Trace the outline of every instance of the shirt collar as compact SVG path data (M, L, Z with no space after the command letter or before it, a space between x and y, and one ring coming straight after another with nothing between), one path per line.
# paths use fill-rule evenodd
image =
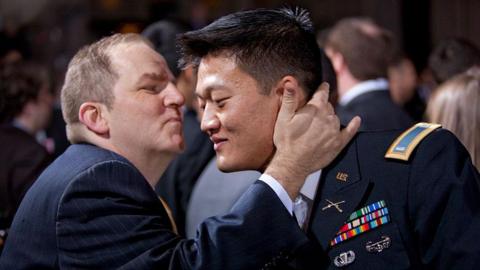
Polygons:
M305 182L300 191L301 195L302 194L311 200L315 199L316 192L320 177L321 173L321 169L311 174L306 178Z
M349 90L340 98L339 103L340 105L344 106L351 102L353 99L362 94L375 91L387 90L389 89L389 85L388 81L384 78L379 78L377 79L364 81L360 83L357 84Z

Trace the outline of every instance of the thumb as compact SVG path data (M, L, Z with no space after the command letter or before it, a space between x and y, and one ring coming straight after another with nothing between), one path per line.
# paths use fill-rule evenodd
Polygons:
M291 119L294 115L297 108L296 90L292 88L286 88L284 92L283 91L282 102L281 107L278 115L278 119Z
M341 132L340 136L341 146L342 148L346 146L350 140L354 137L358 130L361 124L361 119L359 116L355 116L349 123L346 128L344 128Z

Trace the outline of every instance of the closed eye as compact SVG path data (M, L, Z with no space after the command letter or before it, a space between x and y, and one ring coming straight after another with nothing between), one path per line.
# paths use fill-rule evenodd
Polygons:
M142 87L141 88L141 89L146 90L150 92L155 93L155 94L160 92L167 87L167 83L163 83L161 84L146 85Z
M206 105L206 102L201 97L197 95L197 104L200 109L204 110Z
M224 98L218 99L217 100L213 100L213 101L216 105L217 106L220 108L224 107L226 103L226 101L230 98L228 97Z

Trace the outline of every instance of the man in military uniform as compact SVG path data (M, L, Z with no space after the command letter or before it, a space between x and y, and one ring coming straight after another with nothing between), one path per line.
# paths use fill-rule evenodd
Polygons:
M399 136L399 131L385 132L361 132L345 151L327 168L322 171L322 176L313 206L312 216L307 225L310 236L330 258L329 265L351 269L416 269L420 268L439 269L473 269L479 262L480 249L477 243L480 238L480 207L478 182L480 178L470 159L469 154L453 134L434 125L421 123Z
M286 196L283 204L294 212L300 226L307 232L311 241L294 255L286 256L266 264L265 270L286 263L295 268L322 269L328 268L369 269L406 269L410 268L459 269L471 269L480 263L480 207L479 174L472 164L468 153L454 135L436 125L421 123L402 134L403 130L359 133L344 151L326 168L308 176L299 196L293 200ZM313 27L307 12L300 9L279 10L260 10L240 12L223 17L202 29L184 34L180 39L184 63L198 65L197 93L200 105L204 110L201 127L212 139L217 156L217 166L224 171L252 169L261 170L257 161L268 158L274 151L272 135L275 124L271 119L277 115L284 91L295 93L296 103L305 103L321 80L320 50L316 45ZM276 177L265 173L259 178L267 181ZM265 150L252 155L248 150L252 148Z

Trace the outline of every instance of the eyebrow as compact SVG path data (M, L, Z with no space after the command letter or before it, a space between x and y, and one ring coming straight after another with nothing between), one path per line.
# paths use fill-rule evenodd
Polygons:
M167 64L163 61L153 60L152 63L158 68L156 69L161 71L158 73L153 72L147 73L142 74L138 80L137 79L137 84L139 84L146 80L161 81L165 79L175 84L176 83L176 79L168 68Z
M196 89L195 92L194 91L196 97L203 99L205 99L205 97L207 97L211 96L212 92L215 91L223 90L227 91L229 90L226 86L222 84L215 83L210 85L206 88L206 89L202 91L204 94L205 95L200 95L198 91Z
M136 84L142 84L145 80L158 81L165 81L163 80L167 79L172 82L175 83L175 79L173 76L169 76L165 71L161 73L145 73L141 75Z

